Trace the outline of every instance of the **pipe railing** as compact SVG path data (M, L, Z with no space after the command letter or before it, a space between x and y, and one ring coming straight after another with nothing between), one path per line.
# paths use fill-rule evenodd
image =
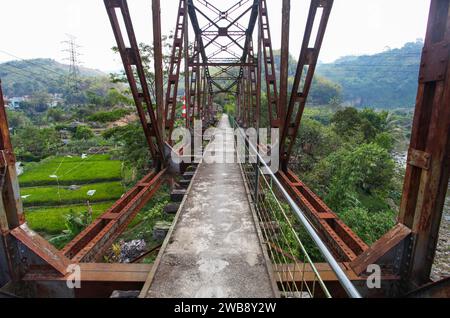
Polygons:
M279 205L282 216L287 218L289 226L291 226L295 236L299 243L298 246L302 252L302 256L310 266L309 270L313 272L315 282L316 277L326 297L331 297L316 268L294 228L291 223L293 220L288 218L285 213L285 207L277 200L280 196L286 200L287 205L293 212L296 219L306 232L323 258L328 263L342 287L351 298L361 298L360 294L355 287L318 234L316 230L311 224L305 214L292 198L253 144L234 118L230 117L233 127L238 130L249 156L253 156L253 168L248 169L249 165L243 169L250 187L252 197L256 200L254 203L257 210L268 210L267 196L276 198L275 205ZM283 251L278 252L292 260L297 258L293 254ZM295 273L287 273L291 278L295 277ZM305 276L304 270L300 275L303 280ZM241 158L240 162L247 162L245 158ZM258 206L259 202L263 202L265 206ZM260 192L265 186L265 193ZM281 266L281 264L275 264L275 266ZM310 289L307 293L311 294Z

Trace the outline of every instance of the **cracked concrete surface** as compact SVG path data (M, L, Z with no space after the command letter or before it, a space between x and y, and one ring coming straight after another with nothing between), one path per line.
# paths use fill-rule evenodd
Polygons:
M174 230L167 246L162 255L160 264L157 268L148 292L148 297L183 298L267 298L275 296L262 249L257 234L238 163L210 163L202 162L199 167ZM230 127L228 119L225 115L221 120L214 141L206 148L206 155L220 156L234 151L232 133L223 139L220 134L226 128ZM225 150L221 145L226 144Z

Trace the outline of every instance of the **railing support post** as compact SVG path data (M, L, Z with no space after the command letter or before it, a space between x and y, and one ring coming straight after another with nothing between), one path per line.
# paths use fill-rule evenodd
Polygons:
M255 173L255 190L254 188L255 203L256 209L258 206L259 186L259 177L260 169L259 171L260 163L259 157L256 153ZM249 150L250 152L250 147Z

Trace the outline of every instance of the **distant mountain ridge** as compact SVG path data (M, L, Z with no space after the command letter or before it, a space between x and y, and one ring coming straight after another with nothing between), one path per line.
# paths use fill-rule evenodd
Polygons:
M352 56L345 56L332 63L319 63L316 73L317 74L309 101L318 104L328 103L330 97L341 91L343 103L358 107L385 108L414 107L418 83L419 66L423 45L422 40L405 44L401 49L390 49L374 55ZM34 59L22 61L14 61L0 64L0 77L5 95L12 96L18 96L31 95L36 92L43 91L50 93L60 93L65 83L69 70L69 66L50 59ZM82 77L107 77L108 75L100 71L81 67L80 72ZM290 87L295 73L297 64L296 57L291 56L289 62ZM274 51L277 74L280 66L280 60L279 51Z
M423 44L422 40L405 44L402 48L396 49L390 49L378 54L373 55L355 56L346 56L339 59L332 63L323 64L319 64L317 68L317 74L321 76L325 77L341 86L344 101L349 104L359 107L387 108L404 107L414 107L418 84L418 78L421 55Z
M39 59L33 59L7 62L0 64L0 77L3 89L5 95L10 96L20 96L31 95L36 92L43 91L50 93L59 93L63 84L66 79L70 69L69 65L62 64L52 59L47 59L41 58ZM83 67L80 67L80 76L85 78L92 77L104 77L108 75L101 71Z

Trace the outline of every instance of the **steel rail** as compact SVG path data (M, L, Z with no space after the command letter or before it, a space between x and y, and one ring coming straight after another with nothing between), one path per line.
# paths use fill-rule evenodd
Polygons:
M233 121L243 138L248 141L248 144L251 149L256 155L259 162L261 162L266 169L266 174L270 175L271 179L275 182L279 190L287 201L306 230L317 246L322 255L326 260L336 275L340 283L350 298L362 298L360 294L347 276L326 245L321 239L316 231L304 213L291 197L271 169L266 163L255 147L244 133L234 118Z

